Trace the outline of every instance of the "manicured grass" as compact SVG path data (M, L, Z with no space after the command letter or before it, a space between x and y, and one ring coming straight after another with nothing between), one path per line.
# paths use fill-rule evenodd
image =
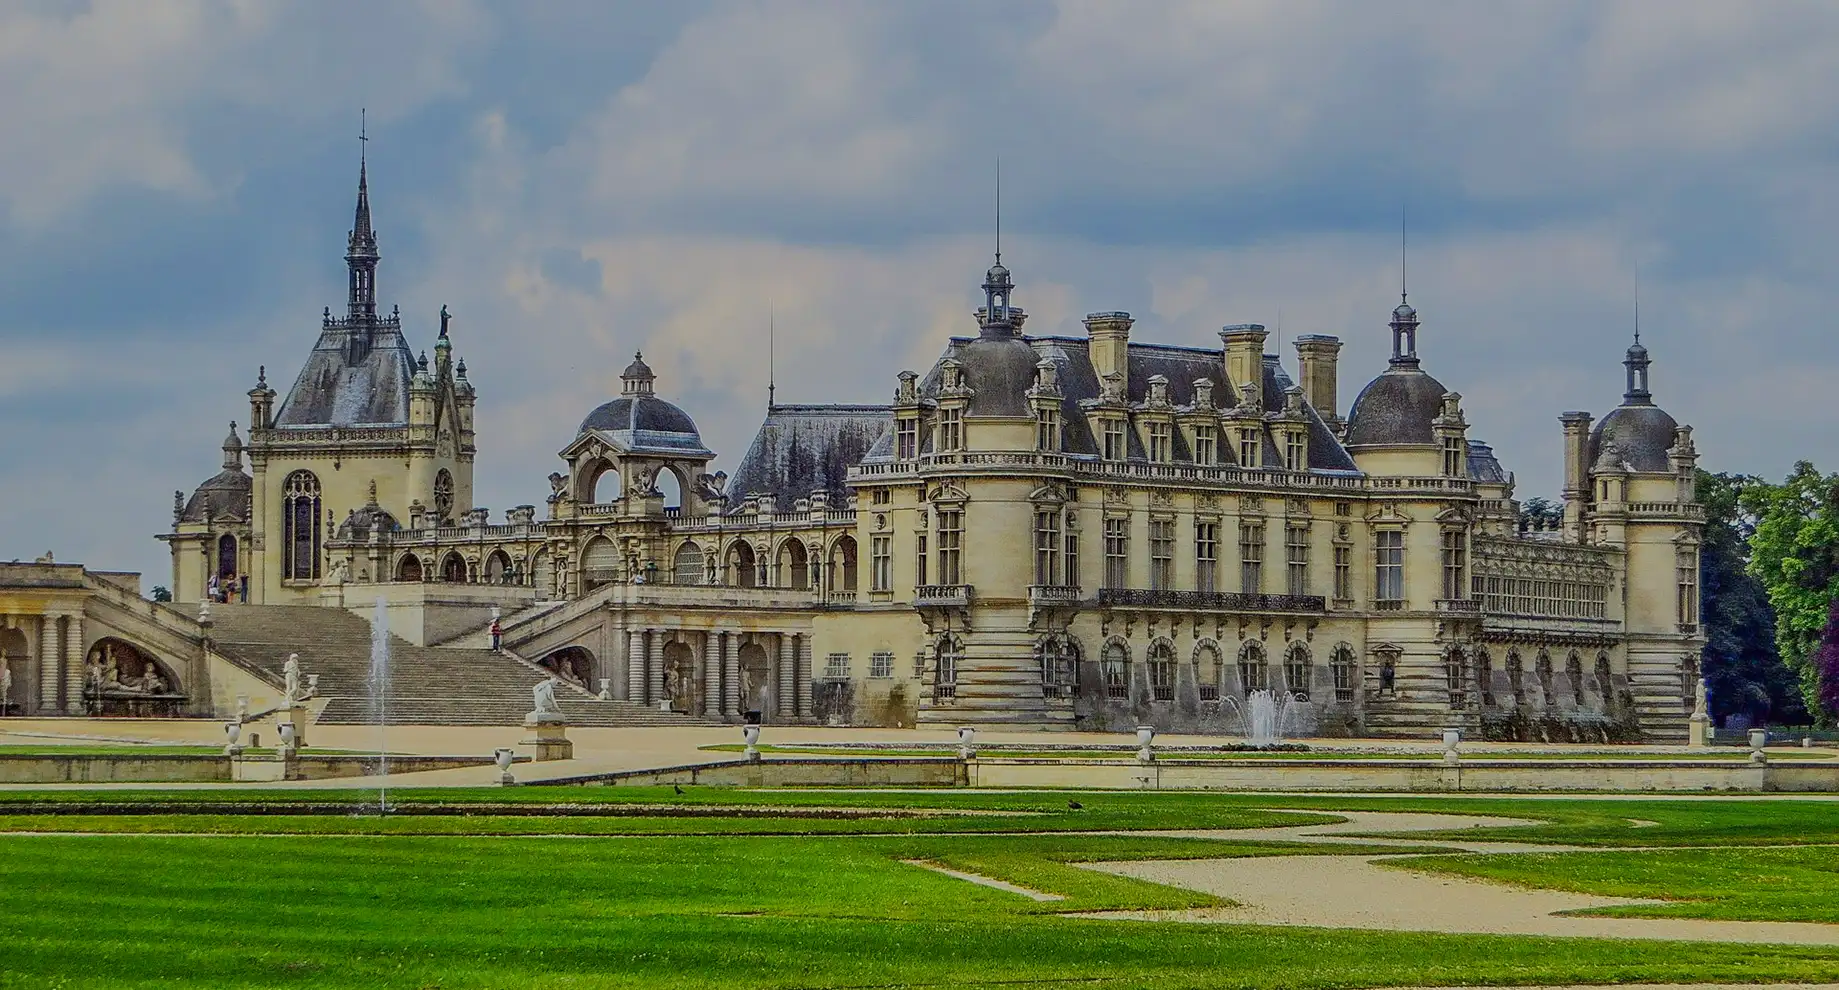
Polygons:
M1463 762L1520 761L1726 761L1743 762L1749 760L1749 751L1729 749L1687 753L1659 753L1632 749L1570 752L1517 752L1486 750L1465 752ZM1206 750L1157 749L1159 760L1399 760L1440 763L1441 751L1428 749L1394 752L1324 749L1302 751ZM864 748L816 745L757 746L763 754L845 757L929 757L956 756L956 747L898 748ZM990 759L1134 760L1135 748L1043 750L986 746L978 748L979 757ZM1776 755L1778 759L1831 759L1831 752L1794 750ZM702 751L727 754L745 751L742 744L722 743L699 747Z
M1741 848L1647 851L1419 857L1388 861L1389 865L1535 887L1607 896L1669 900L1673 903L1606 908L1582 913L1619 916L1839 923L1839 847L1785 849Z
M1172 907L1211 903L1210 897L1068 867L1066 860L1219 853L1233 845L1117 837L523 839L38 837L0 838L0 987L299 987L460 988L1037 986L1192 988L1818 980L1839 969L1839 951L1786 947L1581 941L1099 921L1056 916L1070 910ZM928 858L1068 896L1044 905L903 864L902 858Z

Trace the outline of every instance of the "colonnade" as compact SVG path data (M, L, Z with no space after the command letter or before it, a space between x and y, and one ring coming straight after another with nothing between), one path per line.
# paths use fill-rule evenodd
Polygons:
M48 714L61 712L78 713L82 712L83 664L84 660L83 615L79 612L52 612L32 614L0 614L0 629L15 630L22 636L29 649L36 640L36 651L28 654L36 684L36 707L32 703L33 697L27 695L28 685L16 682L9 689L7 701L22 710L35 707L38 713Z
M666 647L674 643L689 647L693 681L691 714L715 717L740 717L749 710L749 689L770 688L770 701L764 715L781 719L812 717L812 645L809 633L781 632L744 632L736 630L691 630L633 626L625 631L626 700L654 705L674 695L667 684ZM744 646L759 646L768 665L765 683L744 683L741 655Z

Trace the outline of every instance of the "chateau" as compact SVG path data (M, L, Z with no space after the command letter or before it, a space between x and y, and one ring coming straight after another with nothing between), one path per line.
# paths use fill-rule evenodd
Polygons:
M1653 403L1640 340L1627 350L1622 402L1603 416L1564 411L1563 519L1525 516L1495 452L1469 432L1461 397L1425 369L1416 310L1402 298L1390 315L1391 359L1342 411L1337 337L1297 337L1292 373L1258 324L1228 325L1204 347L1142 341L1127 312L1092 313L1079 336L1029 336L1000 252L982 281L984 304L925 374L890 369L886 406L774 404L730 475L640 356L623 370L617 395L555 431L561 462L542 505L514 506L497 521L472 501L477 395L442 317L432 356L413 353L399 314L380 315L367 177L361 168L344 314L325 313L316 343L284 396L261 373L248 395L247 440L232 425L219 473L175 501L171 532L174 634L216 590L192 665L167 662L172 682L215 678L210 622L278 606L369 613L382 598L397 636L480 663L483 628L498 615L507 654L574 684L576 709L623 703L709 720L891 725L931 724L1227 733L1250 692L1287 696L1293 731L1422 738L1447 725L1494 737L1684 741L1704 638L1698 625L1700 528L1691 433ZM76 656L93 655L80 630L75 646L50 634L50 665L26 641L21 675L35 704L73 711ZM201 714L226 704L223 689L192 685L182 707ZM8 617L1 637L39 630L32 617ZM152 663L165 642L132 644Z

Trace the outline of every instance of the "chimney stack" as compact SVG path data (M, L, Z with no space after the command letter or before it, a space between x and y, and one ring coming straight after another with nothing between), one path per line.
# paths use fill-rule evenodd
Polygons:
M1263 345L1268 333L1262 324L1225 325L1220 332L1224 347L1225 375L1234 388L1243 391L1247 385L1255 383L1261 388L1263 381Z
M1300 385L1309 402L1330 426L1339 422L1338 409L1338 353L1342 346L1340 338L1330 335L1304 335L1296 338L1294 343L1299 355Z
M1097 377L1102 381L1110 374L1116 373L1124 382L1125 394L1129 394L1128 342L1133 320L1129 313L1120 311L1089 314L1084 321L1089 337L1089 353Z

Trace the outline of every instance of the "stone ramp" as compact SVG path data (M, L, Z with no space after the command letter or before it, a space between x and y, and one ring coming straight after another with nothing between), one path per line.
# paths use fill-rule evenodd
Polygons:
M325 700L318 724L376 724L378 713L370 698L371 622L345 609L315 606L221 605L212 607L214 648L278 678L289 653L298 653L304 673L319 675L318 698ZM390 686L383 712L387 725L518 725L532 706L532 688L545 676L540 670L513 657L483 649L420 647L390 636ZM571 685L558 693L558 703L572 725L604 727L708 725L708 721L625 702L602 701Z

